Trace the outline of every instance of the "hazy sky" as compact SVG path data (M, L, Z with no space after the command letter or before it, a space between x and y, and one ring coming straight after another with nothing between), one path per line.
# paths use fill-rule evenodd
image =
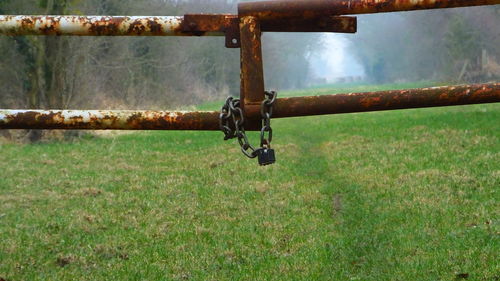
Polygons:
M353 55L348 53L348 48L350 43L346 36L350 36L348 35L327 33L323 35L324 49L315 52L311 54L311 66L314 76L320 78L324 78L330 81L340 77L360 76L364 76L364 71L362 66L358 63Z

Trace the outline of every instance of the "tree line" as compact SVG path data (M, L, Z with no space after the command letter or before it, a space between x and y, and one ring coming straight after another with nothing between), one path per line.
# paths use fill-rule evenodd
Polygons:
M0 71L0 82L3 86L0 95L0 108L15 108L134 109L170 109L183 105L195 104L239 93L239 50L224 48L224 38L138 37L87 37L1 36L0 41ZM236 13L236 1L210 0L151 0L147 1L127 0L2 0L0 4L0 14L93 15L182 15L188 13ZM305 37L275 34L264 39L266 79L268 88L304 87L309 79L308 50L319 44L318 35L309 35Z
M364 67L368 78L375 82L411 81L430 80L454 83L469 83L491 81L500 78L500 6L490 6L408 12L361 16L357 35L351 38L351 47L359 61Z

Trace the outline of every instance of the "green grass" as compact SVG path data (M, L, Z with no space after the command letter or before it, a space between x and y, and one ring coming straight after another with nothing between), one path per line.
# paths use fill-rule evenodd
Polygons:
M275 166L260 168L255 161L244 159L235 142L223 143L218 132L144 132L111 137L89 137L73 142L56 142L32 145L7 144L0 147L0 280L205 280L461 280L500 280L499 205L500 167L500 104L486 105L316 117L273 121L278 162Z

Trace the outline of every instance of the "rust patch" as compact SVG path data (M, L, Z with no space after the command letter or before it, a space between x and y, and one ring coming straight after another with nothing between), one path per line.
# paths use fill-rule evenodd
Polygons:
M0 110L0 129L65 129L69 130L73 129L84 130L219 130L219 112L173 112L151 111L38 111Z
M60 18L58 17L48 17L44 24L39 28L40 32L44 35L61 35L60 28ZM41 21L41 19L37 19L40 21Z
M241 54L241 90L240 97L247 121L245 125L250 130L254 130L259 128L261 124L260 115L255 114L252 110L249 110L253 104L261 104L265 97L264 92L265 90L264 81L262 53L261 36L261 28L258 20L254 17L245 17L240 20Z
M475 104L500 102L500 83L489 83L485 84L458 86L390 91L359 93L328 95L312 97L283 98L278 99L272 116L277 118L318 115L362 112L418 108ZM258 114L258 106L253 106L250 111L257 115Z
M362 107L366 108L370 108L376 105L379 105L381 101L381 98L379 97L368 97L360 100L360 103Z
M96 21L91 21L87 20L82 23L83 26L89 26L88 28L90 32L91 33L97 35L107 35L118 34L119 32L119 26L123 23L124 19L125 18L119 17L114 17L108 20L105 18L101 18L100 20Z
M29 18L23 18L21 21L21 28L24 29L31 29L33 28L35 23L33 19Z
M143 25L141 20L138 19L136 20L130 24L130 26L127 32L127 34L141 35L146 31L146 27Z
M156 18L155 18L147 21L147 25L151 33L157 35L161 34L163 29L161 23L156 22L159 20Z

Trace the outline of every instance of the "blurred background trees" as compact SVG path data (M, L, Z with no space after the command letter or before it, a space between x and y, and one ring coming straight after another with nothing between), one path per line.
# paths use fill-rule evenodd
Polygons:
M365 70L367 76L371 81L384 83L398 81L409 81L432 80L459 83L488 81L500 77L500 69L498 63L500 56L500 8L496 6L435 10L361 16L357 35L351 38L351 47Z

